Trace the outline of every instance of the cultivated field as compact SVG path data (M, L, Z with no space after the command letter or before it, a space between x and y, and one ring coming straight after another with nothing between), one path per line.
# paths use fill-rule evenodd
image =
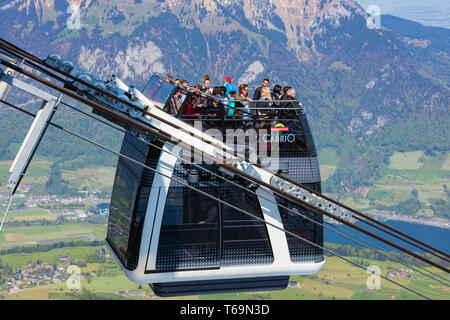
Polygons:
M86 168L73 171L64 170L62 173L62 178L70 183L74 187L80 190L86 190L100 192L105 188L112 187L114 181L115 171L115 167L101 167L97 168Z
M290 280L294 282L286 290L261 292L234 293L207 295L173 298L172 299L280 299L298 300L365 299L385 299L389 300L412 299L423 299L382 278L380 289L368 290L367 281L370 274L336 257L328 257L323 269L314 276L292 276ZM128 280L121 271L118 265L109 263L104 265L96 263L89 263L81 269L82 274L96 272L98 276L81 280L81 289L86 289L91 292L115 299L165 299L153 296L152 290L146 285L139 285ZM13 254L0 257L3 263L7 263L14 268L24 268L28 263L39 260L49 263L60 263L59 256L65 255L75 259L82 259L95 252L101 247L68 247L43 252L28 254ZM388 278L394 281L418 291L434 299L441 299L450 300L450 291L437 283L414 271L410 276L403 278L396 276ZM0 292L4 299L68 299L67 293L74 292L67 288L66 284L62 282L57 284L42 285L38 287L23 289L11 295L4 292ZM400 272L404 267L396 263L357 258L351 260L366 266L373 265L379 266L382 275L387 275L389 271ZM121 296L118 292L127 290L131 292L144 292L147 297L125 295ZM440 271L433 270L441 275Z
M9 222L16 221L23 221L44 220L53 221L57 219L55 217L50 211L42 209L26 209L24 210L18 210L10 211L8 214L8 220Z
M417 191L418 199L426 207L409 214L421 218L432 218L436 216L431 208L437 200L444 201L448 201L448 195L445 188L450 186L450 154L435 152L433 156L428 156L422 151L413 151L411 152L396 152L390 157L388 170L386 175L375 181L373 185L354 193L348 193L341 198L342 202L349 206L362 211L372 211L377 205L394 206L411 198L413 192ZM324 149L319 152L319 158L321 170L322 180L325 181L333 174L337 167L338 159L335 153L332 149Z
M27 245L31 242L47 242L53 240L61 241L67 238L80 238L100 240L105 238L106 230L106 226L102 225L92 224L84 222L73 222L60 225L38 226L27 226L11 227L6 224L0 235L0 246L5 246L19 244Z
M321 177L322 181L325 181L336 171L339 160L334 150L329 148L325 149L323 149L319 151L319 156L318 154L320 169Z

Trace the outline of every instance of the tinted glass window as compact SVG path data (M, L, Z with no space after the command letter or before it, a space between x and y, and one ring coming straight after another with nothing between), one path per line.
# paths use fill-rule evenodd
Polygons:
M217 268L221 266L268 264L273 262L273 254L265 224L239 211L186 187L178 186L174 183L169 189L160 234L156 263L156 269L166 271L205 268ZM258 217L262 218L262 213L256 196L224 185L214 186L210 182L208 186L196 185L199 189L247 211ZM174 170L176 174L180 170Z
M240 265L269 264L273 262L273 255L266 227L264 223L255 219L248 215L222 203L222 260L221 265ZM263 218L260 206L256 195L238 190L232 190L228 189L221 193L223 200L236 206L260 218Z
M186 188L174 186L169 188L169 192L166 203L160 234L156 263L156 270L176 270L219 267L219 208L218 203L199 193Z
M114 197L111 198L111 204L108 225L107 237L114 247L117 254L125 266L127 263L127 256L128 242L137 191L138 191L139 183L138 179L130 172L125 165L121 164L117 168L116 176L113 191Z
M156 76L152 76L143 91L143 94L149 99L162 104L165 105L169 98L172 94L175 88L174 85L163 80Z
M125 265L129 270L133 270L137 267L139 258L140 242L142 234L142 229L146 211L150 188L141 185L138 191L138 195L136 201L136 206L133 219L132 219L129 231L128 246L128 250L126 254L127 260Z
M293 205L288 201L280 197L276 197L279 210L285 230L289 231L307 240L320 246L323 246L322 232L321 227L315 223L297 214L297 213L319 222L322 222L321 214L297 205ZM286 234L291 261L296 262L313 262L322 260L322 249L308 243L289 234ZM292 209L294 211L287 210L285 207ZM281 203L284 207L280 207Z

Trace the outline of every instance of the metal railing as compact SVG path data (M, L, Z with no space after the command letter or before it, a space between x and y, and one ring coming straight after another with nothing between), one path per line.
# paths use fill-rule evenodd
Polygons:
M220 102L224 103L230 102L227 97L218 98L218 97L199 90L189 85L184 85L173 80L159 73L155 73L152 75L159 78L163 81L168 82L180 89L192 93L196 93L200 96L208 98L212 100L218 99ZM235 102L245 101L249 103L261 104L266 103L278 104L281 103L292 103L292 108L285 108L290 110L295 109L303 109L303 107L298 99L280 100L276 99L254 100L248 97L242 98L244 97L236 97ZM142 91L144 91L150 81L150 79L145 86ZM245 98L248 98L252 101L249 101ZM298 106L293 105L298 103Z

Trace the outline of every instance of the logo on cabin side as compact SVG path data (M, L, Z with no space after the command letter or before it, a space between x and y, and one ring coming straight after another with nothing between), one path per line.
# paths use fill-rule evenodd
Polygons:
M274 132L284 132L289 131L289 128L284 126L282 123L277 123L275 126L270 128L270 131L272 132L276 131Z
M263 136L263 141L265 142L269 142L274 143L272 142L280 143L284 143L288 142L290 143L294 142L296 138L294 134L285 134L281 135L277 134L269 135L271 134L266 134L264 135ZM275 126L270 128L271 133L272 132L287 132L289 131L289 127L285 127L283 123L277 123Z

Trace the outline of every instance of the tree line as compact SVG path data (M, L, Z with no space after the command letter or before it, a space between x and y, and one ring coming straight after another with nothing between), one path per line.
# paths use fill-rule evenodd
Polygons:
M79 240L74 240L72 241L63 241L50 243L40 244L25 246L20 246L0 249L0 256L19 253L27 253L42 252L46 252L55 249L67 247L75 247L88 246L92 247L101 246L105 244L104 240L95 240L91 241Z

